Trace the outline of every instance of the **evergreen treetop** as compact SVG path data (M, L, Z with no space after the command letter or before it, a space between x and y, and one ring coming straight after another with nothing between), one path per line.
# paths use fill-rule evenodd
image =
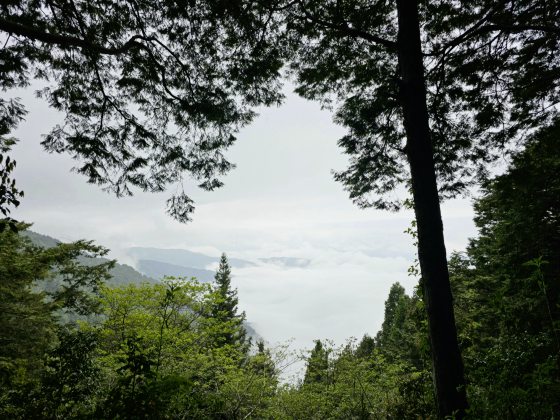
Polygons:
M219 333L217 339L220 345L229 344L240 349L245 353L248 349L251 341L246 338L247 333L243 325L245 318L245 312L238 313L238 303L237 290L231 287L231 268L225 252L221 256L218 269L215 275L216 291L218 298L212 309L212 316L223 324L230 324L230 328Z

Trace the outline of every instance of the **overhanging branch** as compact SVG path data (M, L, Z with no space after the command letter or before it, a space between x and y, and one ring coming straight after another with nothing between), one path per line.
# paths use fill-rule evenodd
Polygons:
M328 28L349 36L356 38L360 38L373 43L380 45L393 52L397 50L397 43L395 42L370 33L362 30L350 27L346 22L344 24L340 24L318 18L312 15L300 1L300 6L304 14L304 18L323 27Z
M67 35L63 35L44 31L34 27L20 24L8 19L0 18L0 30L13 35L22 36L31 39L59 46L63 48L72 48L72 47L85 49L105 55L117 55L125 53L135 48L144 49L148 47L139 41L152 41L152 38L147 38L141 35L134 35L120 47L108 47L96 44L84 39Z

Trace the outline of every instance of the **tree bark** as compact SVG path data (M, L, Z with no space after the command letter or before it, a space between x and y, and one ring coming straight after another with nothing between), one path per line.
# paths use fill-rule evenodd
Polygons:
M457 420L464 417L467 404L463 364L458 344L443 231L432 144L430 133L423 65L417 0L397 0L398 22L398 59L400 75L400 97L407 140L406 151L411 173L412 188L418 235L418 253L422 277L424 300L427 312L438 414L439 417L454 416Z

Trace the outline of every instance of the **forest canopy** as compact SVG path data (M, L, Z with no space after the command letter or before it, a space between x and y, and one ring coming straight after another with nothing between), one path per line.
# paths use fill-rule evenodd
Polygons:
M87 301L96 302L87 318L62 316L73 308L68 299L44 301L44 295L62 296L56 288L30 289L31 278L50 278L78 252L97 252L101 249L86 243L69 244L48 250L32 246L26 238L6 230L0 238L2 328L0 332L2 377L0 414L12 418L165 418L181 416L191 418L360 418L365 419L434 417L436 410L432 383L430 349L421 287L410 296L399 283L393 285L386 300L384 321L378 333L339 346L318 339L302 357L306 369L298 381L287 383L282 371L300 357L281 348L268 348L262 341L252 342L246 338L235 290L231 288L231 268L224 254L214 284L170 278L158 284L103 285ZM486 419L547 418L560 412L557 395L560 391L559 348L560 322L558 276L560 217L558 174L560 162L557 126L534 134L524 151L515 155L511 169L485 183L483 196L475 202L478 236L473 238L466 253L454 253L449 261L460 345L466 369L470 406L466 418ZM105 265L92 272L81 272L89 291L110 267ZM30 271L38 259L44 262L42 272ZM69 283L75 281L71 270L66 269Z
M434 417L444 418L557 417L559 337L558 175L560 2L553 0L453 3L448 2L303 0L197 1L31 0L0 5L0 87L6 94L0 100L0 171L2 334L1 340L2 414L8 417L172 418L323 418ZM63 123L48 128L42 144L47 152L67 153L77 161L77 172L119 197L140 191L161 192L174 185L178 191L167 200L169 214L181 222L189 221L195 206L183 182L186 176L207 191L222 186L221 177L234 166L224 155L240 129L254 120L256 107L277 105L282 102L281 83L290 77L298 94L332 110L335 121L348 131L338 142L350 166L334 175L359 207L398 210L407 202L413 210L420 280L412 297L395 283L386 302L384 324L377 335L338 349L318 339L306 359L308 369L299 384L280 385L278 366L263 342L252 348L224 254L214 284L170 278L163 283L107 287L113 262L83 266L79 258L105 255L105 249L85 240L41 249L19 234L27 226L11 217L23 196L14 179L15 161L8 154L17 140L12 133L25 118L26 108L11 91L41 84L36 94L63 115ZM475 204L478 232L465 253L447 256L440 203L476 185L483 189ZM503 155L511 166L504 174L492 178L487 168Z

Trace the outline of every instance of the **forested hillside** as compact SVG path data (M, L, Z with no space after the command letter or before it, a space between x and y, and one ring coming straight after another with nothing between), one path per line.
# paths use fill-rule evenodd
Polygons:
M132 267L124 264L115 263L109 272L110 278L107 284L114 285L122 285L132 283L155 282L154 278L143 275ZM61 242L48 236L37 233L30 230L27 230L20 233L30 239L33 244L45 248L54 248ZM81 264L88 265L94 265L107 263L110 260L102 257L92 258L85 256L81 256L77 259Z
M459 339L467 376L467 393L470 403L467 417L474 419L555 419L560 413L560 300L559 292L560 262L560 125L556 124L532 137L525 150L514 157L512 167L504 174L485 183L482 196L475 203L478 237L473 238L466 253L453 253L449 261ZM385 318L381 329L374 338L365 335L360 342L350 340L346 346L336 347L317 341L308 358L306 374L302 384L281 394L287 418L431 418L435 416L427 326L421 287L411 296L406 295L404 288L397 283L392 287L385 305Z
M560 406L560 0L446 1L384 0L20 0L0 4L0 366L0 418L15 419L559 419ZM323 205L311 187L299 193L316 206L305 222L291 219L301 208L283 207L285 198L301 199L290 190L312 173L324 156L319 144L304 147L309 133L283 121L297 141L277 176L263 177L279 149L256 154L248 142L228 156L227 152L264 107L278 107L286 97L285 86L322 108L345 133L338 138L338 162L346 167L330 171L354 204L363 209L413 211L410 233L418 256L407 271L417 285L410 294L395 280L385 302L383 322L378 332L339 343L317 338L305 354L252 338L231 276L236 267L254 268L252 262L221 257L215 274L205 269L215 259L192 251L136 248L131 250L151 278L107 258L109 250L87 239L65 244L29 231L33 221L17 215L24 195L12 153L20 140L32 141L22 128L37 99L51 111L40 120L40 148L74 161L73 171L115 197L171 191L164 205L171 223L156 222L152 211L142 213L141 220L124 220L141 208L131 204L118 220L136 236L193 221L196 196L208 211L208 193L224 186L226 174L236 167L230 157L243 152L260 165L242 182L263 181L246 189L260 191L270 206L246 196L245 205L223 206L233 191L217 196L200 227L213 228L216 242L227 226L234 226L226 242L239 249L238 236L245 233L254 242L248 256L269 245L260 263L307 270L309 259L276 256L277 244L267 244L260 212L285 217L275 224L277 243L295 241L313 252L313 244L299 229L313 223L321 236L333 239L330 248L353 248L343 232L377 224L353 224L355 216L339 231L322 212L332 206L331 218L346 214L338 201ZM39 168L34 177L22 177L28 185L37 184L28 214L43 217L41 203L51 199L51 188L67 196L51 216L66 230L97 220L74 208L74 196L92 191L52 179L30 151L22 155L28 168ZM444 201L473 193L475 233L465 250L450 250L444 234ZM305 315L332 322L331 301ZM302 361L306 369L292 381L284 380L287 370ZM180 276L192 266L200 280ZM280 312L294 330L299 322ZM352 272L338 280L352 286ZM72 227L67 211L81 219ZM107 218L92 228L106 229ZM321 296L321 281L311 293ZM274 179L282 188L267 189ZM268 127L260 136L275 136Z
M195 277L201 281L205 281L206 282L211 281L215 273L209 270L195 268L172 264L146 259L142 259L136 263L139 270L153 278L160 279L168 275L171 276Z
M296 360L282 348L268 349L262 341L250 342L244 327L244 315L237 310L238 297L231 285L231 269L224 255L213 284L171 277L156 285L139 281L120 284L111 282L111 263L99 258L103 250L86 243L64 244L29 232L19 235L6 231L1 234L2 315L1 346L2 390L0 412L4 418L288 418L297 419L330 418L338 419L433 418L436 412L432 383L430 349L421 287L410 297L398 283L394 284L386 301L383 326L375 336L351 339L342 347L318 339L305 358L306 370L297 382L284 384L278 379L285 367ZM558 286L560 253L560 152L557 146L560 130L555 126L534 135L525 150L515 155L510 170L484 184L482 196L475 202L478 236L472 240L466 253L453 253L449 261L460 345L466 368L470 406L467 416L474 419L554 418L560 414L560 290ZM59 324L60 312L90 315L87 322ZM59 277L58 285L40 293L30 286L52 275ZM94 256L100 264L81 264Z

